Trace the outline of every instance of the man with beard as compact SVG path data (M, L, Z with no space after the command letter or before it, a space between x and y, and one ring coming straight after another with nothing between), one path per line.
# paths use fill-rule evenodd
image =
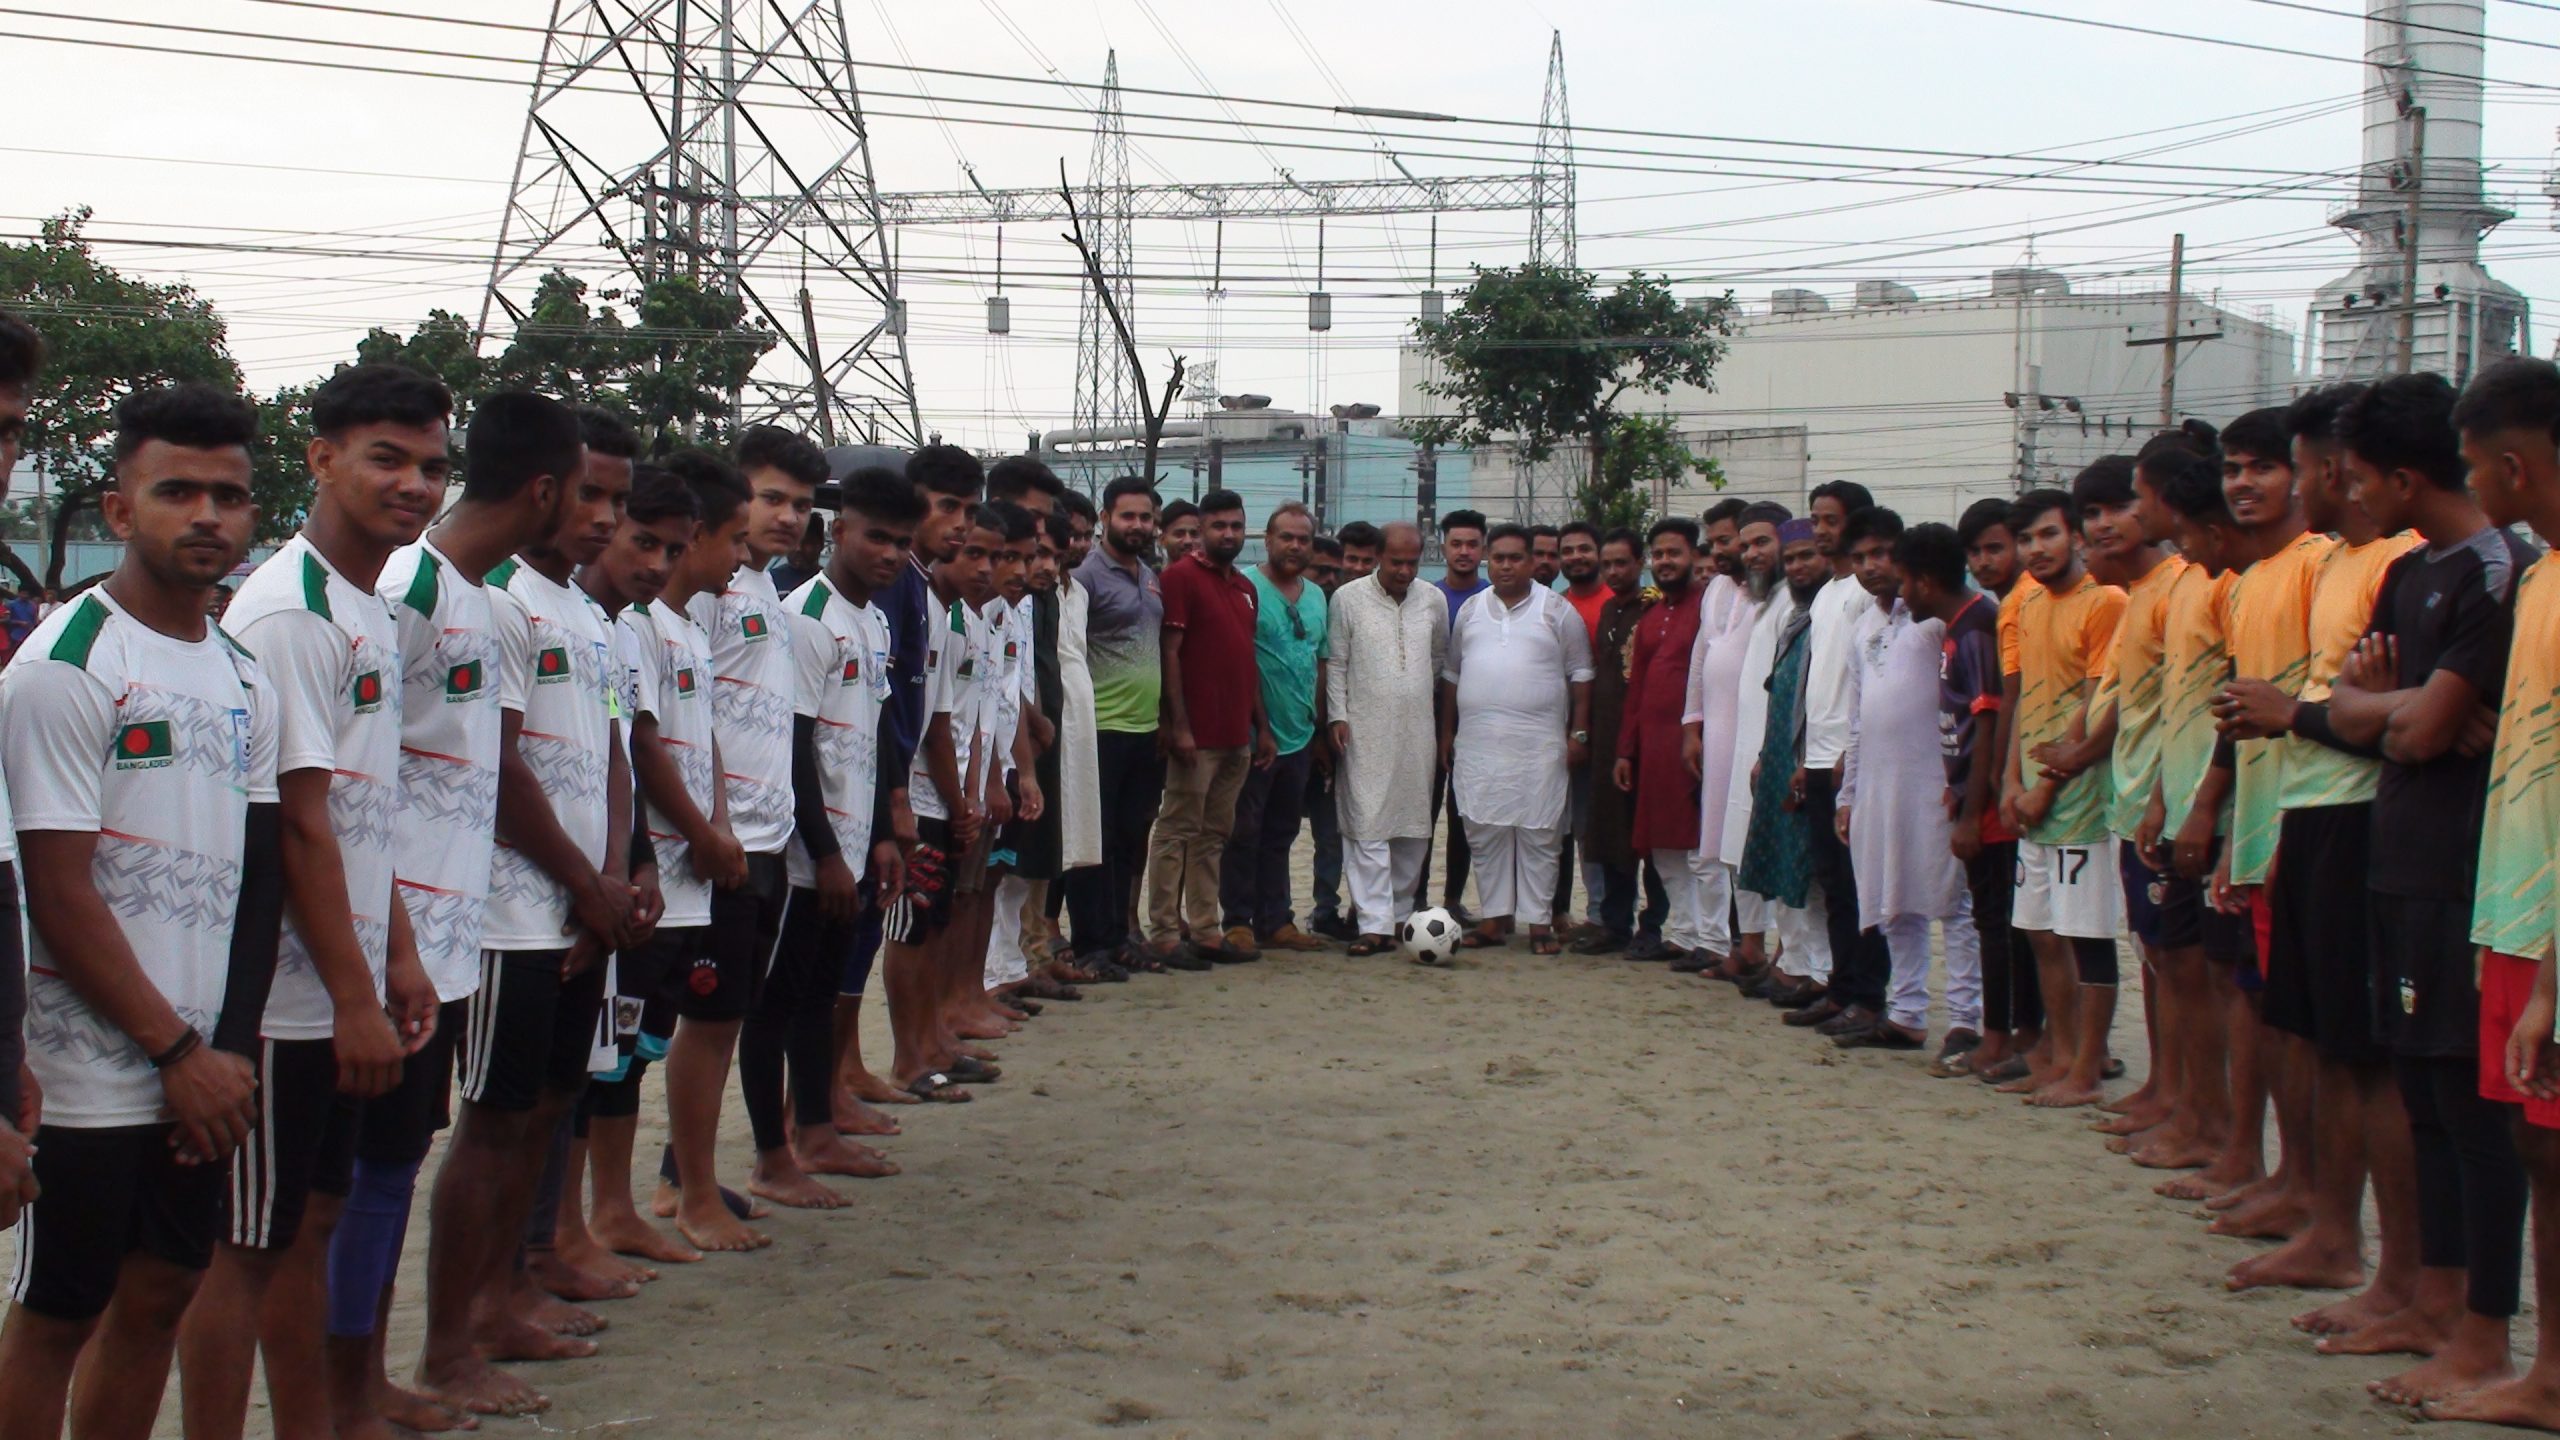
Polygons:
M1234 491L1213 490L1200 501L1201 547L1167 569L1163 586L1162 663L1166 773L1164 796L1148 858L1148 941L1156 959L1188 969L1258 959L1261 952L1220 934L1220 866L1248 770L1273 766L1276 756L1260 685L1255 636L1260 600L1258 590L1234 567L1246 535L1243 501Z
M1617 789L1635 796L1631 842L1638 855L1650 855L1672 901L1660 948L1630 958L1686 961L1705 939L1700 930L1696 877L1690 861L1698 833L1697 794L1681 761L1688 682L1688 664L1700 624L1701 587L1691 582L1698 557L1696 524L1681 517L1656 520L1647 539L1652 574L1663 599L1636 626L1613 779Z
M1804 804L1810 815L1809 832L1826 899L1829 936L1837 968L1830 995L1791 1021L1834 1035L1862 1027L1884 1007L1890 963L1881 934L1861 927L1855 868L1831 818L1854 714L1852 679L1855 665L1853 632L1860 619L1874 612L1873 600L1851 571L1847 549L1848 524L1873 503L1869 492L1854 481L1834 481L1814 488L1808 505L1818 544L1835 573L1813 610L1806 686L1802 768L1807 772Z
M1150 483L1134 475L1111 480L1102 494L1102 538L1073 573L1088 602L1087 656L1093 691L1097 770L1101 800L1101 862L1070 877L1068 902L1075 953L1082 965L1108 980L1121 965L1155 967L1132 941L1128 917L1145 859L1146 836L1161 795L1165 764L1156 744L1163 677L1159 649L1163 604L1159 578L1145 558L1154 547L1157 501Z
M1739 582L1743 579L1744 570L1740 547L1740 532L1744 514L1754 507L1739 498L1729 497L1708 508L1702 520L1702 534L1709 560L1716 572Z
M1763 503L1747 506L1729 519L1736 538L1732 551L1740 570L1741 602L1732 607L1731 623L1711 633L1703 627L1692 660L1684 748L1689 768L1701 785L1700 862L1715 865L1722 890L1731 897L1739 932L1717 976L1739 984L1757 980L1766 968L1765 939L1771 916L1766 898L1734 887L1732 866L1723 857L1728 811L1736 774L1736 740L1746 696L1742 679L1755 634L1780 582L1779 528L1791 518L1782 506ZM1765 710L1766 689L1753 687L1753 696Z
M1641 540L1631 529L1612 530L1597 547L1596 570L1606 597L1592 635L1591 746L1581 777L1586 803L1578 822L1587 889L1597 898L1599 919L1594 930L1573 942L1572 953L1594 955L1624 950L1633 940L1639 859L1631 847L1633 800L1614 781L1636 627L1652 603L1642 591Z
M1394 926L1411 914L1432 826L1428 798L1437 787L1433 698L1447 640L1446 606L1437 588L1415 584L1422 540L1418 527L1401 521L1384 527L1378 571L1341 587L1329 608L1327 703L1332 744L1340 757L1340 799L1346 875L1361 934L1347 953L1358 958L1391 949Z
M1562 570L1560 529L1556 526L1540 524L1526 527L1531 545L1531 581L1540 588L1554 589Z
M1804 618L1795 588L1786 582L1785 552L1791 527L1801 532L1804 546L1813 544L1810 521L1776 520L1773 506L1754 510L1741 531L1747 569L1766 564L1774 581L1749 631L1739 673L1731 766L1719 858L1733 873L1747 932L1755 909L1765 918L1763 933L1773 929L1781 935L1784 953L1758 980L1744 982L1744 994L1786 1010L1800 1009L1823 997L1831 979L1832 955L1825 929L1806 922L1803 903L1784 911L1776 896L1749 883L1742 873L1760 803L1760 759L1771 726L1782 723L1773 711L1770 683L1785 638ZM1788 789L1782 782L1774 788L1783 801ZM1795 732L1787 737L1791 757Z
M1296 927L1290 904L1289 858L1296 841L1313 765L1328 628L1326 591L1310 581L1305 569L1314 541L1311 512L1304 505L1290 501L1274 509L1265 521L1265 560L1246 574L1258 597L1252 647L1257 665L1262 705L1278 758L1248 774L1236 807L1232 836L1221 862L1221 899L1229 946L1242 949L1322 950L1324 943Z
M1816 873L1811 831L1815 813L1805 805L1807 782L1799 760L1798 738L1804 729L1813 606L1822 587L1834 580L1831 561L1821 550L1813 522L1792 519L1780 528L1781 558L1789 606L1774 635L1767 682L1768 708L1748 784L1754 796L1736 882L1773 900L1784 957L1805 956L1805 969L1790 993L1806 993L1808 1003L1822 997L1831 980L1830 955L1816 937L1824 935L1824 915L1815 903L1842 903L1823 894Z
M1554 530L1561 595L1577 613L1585 627L1586 642L1596 645L1600 614L1612 594L1599 577L1599 532L1591 522L1576 520ZM1576 868L1577 842L1590 802L1588 763L1573 770L1569 813L1551 915L1561 934L1571 918L1573 882ZM1578 941L1601 929L1600 890L1586 875L1586 924L1572 937ZM1592 653L1596 664L1599 658L1596 648ZM1532 527L1533 542L1539 528Z

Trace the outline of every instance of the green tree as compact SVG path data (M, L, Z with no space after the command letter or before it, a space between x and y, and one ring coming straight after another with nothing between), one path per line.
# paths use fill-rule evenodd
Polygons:
M1576 513L1604 531L1621 526L1642 532L1655 517L1653 498L1657 487L1668 489L1693 473L1701 476L1707 488L1721 490L1726 480L1716 460L1695 455L1679 437L1676 425L1667 417L1637 414L1620 415L1606 446L1599 478L1576 487Z
M356 363L397 363L441 379L464 408L489 388L490 365L479 356L472 324L455 312L435 308L407 339L388 329L376 327L357 345Z
M227 351L225 326L212 306L184 284L158 284L129 277L98 260L82 233L91 212L82 208L45 220L34 242L0 245L0 302L43 331L49 352L30 396L30 428L25 454L31 468L43 470L57 489L45 525L53 548L43 584L60 589L68 540L98 533L93 515L111 470L115 408L128 394L190 380L238 390L241 374Z
M1509 441L1532 463L1571 443L1586 450L1587 489L1606 491L1608 451L1620 434L1621 402L1631 396L1666 394L1679 385L1712 390L1712 374L1735 327L1731 294L1681 303L1663 279L1637 271L1603 294L1594 275L1576 268L1533 263L1506 269L1475 268L1473 283L1442 321L1416 323L1422 351L1442 367L1442 376L1421 385L1426 394L1456 402L1456 413L1414 422L1412 432L1425 443L1479 445Z

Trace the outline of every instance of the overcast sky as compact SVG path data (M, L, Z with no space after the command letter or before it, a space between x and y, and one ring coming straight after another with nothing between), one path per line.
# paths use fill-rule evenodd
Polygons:
M1235 1L1215 8L1155 0L844 0L858 60L1093 81L1113 46L1127 86L1536 121L1551 29L1561 27L1579 137L1582 263L1606 276L1638 265L1755 302L1788 283L1845 293L1857 278L1895 276L1942 294L2034 253L2087 288L2157 288L2172 231L2189 235L2189 285L2300 328L2309 290L2344 269L2352 249L2323 224L2346 184L2307 178L2355 165L2360 67L2070 26L1916 0L1577 0ZM7 234L83 204L112 264L197 285L230 319L232 349L261 389L326 372L374 324L405 329L438 305L475 316L523 125L529 60L546 7L540 0L48 0L61 19L0 19L9 70ZM1314 224L1257 224L1141 223L1139 324L1152 364L1170 347L1218 363L1221 389L1265 391L1287 406L1394 400L1395 348L1430 266L1428 215L1329 224L1325 283L1338 297L1330 336L1308 335L1303 294L1317 284ZM1072 389L1076 299L1055 224L1008 226L1003 246L1014 333L983 333L996 249L992 230L908 230L900 243L925 422L968 444L1013 445L1026 430L1065 423ZM1391 140L1318 113L1244 109L1243 132L1214 103L1132 95L1133 170L1139 182L1362 178L1394 173L1375 148L1392 144L1416 174L1482 174L1525 167L1530 130L1376 121ZM1089 94L877 69L864 72L880 184L889 191L964 187L964 160L989 187L1053 184L1060 159L1081 180L1092 145L1078 114L971 107L970 96L1080 106ZM2560 106L2560 12L2492 0L2488 74L2487 137L2492 193L2519 213L2487 245L2490 269L2534 299L2538 325L2560 322L2560 255L2541 188ZM2363 47L2359 0L2301 0L2335 16L2251 0L2014 0L2015 5L2351 58ZM1439 221L1440 281L1523 257L1526 217L1467 213ZM1982 176L2023 167L1840 147L2119 157L2166 146L2155 170L2098 170L1984 190ZM37 35L495 77L508 83L349 71L40 41ZM647 137L631 124L600 124L581 144L636 161ZM1771 179L1810 160L1871 179ZM819 303L830 338L858 319L843 296ZM2283 197L2227 200L2209 192L2230 185L2296 187ZM401 10L498 23L474 28L346 10ZM1599 127L1685 132L1691 139L1599 134ZM365 50L294 43L295 37L412 48ZM1229 278L1223 303L1203 295L1212 265Z

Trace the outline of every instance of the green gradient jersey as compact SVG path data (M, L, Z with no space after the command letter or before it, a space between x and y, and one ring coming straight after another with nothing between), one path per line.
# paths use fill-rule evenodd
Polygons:
M2084 573L2062 593L2040 588L2021 600L2016 615L2020 684L2019 731L2022 782L2032 787L2042 771L2023 751L2064 736L2082 709L2090 680L2103 670L2126 603L2123 590L2102 584ZM2041 823L2029 827L2024 838L2045 845L2085 845L2106 837L2111 785L2108 766L2100 764L2064 783Z
M1107 544L1096 544L1074 575L1088 594L1088 662L1093 684L1096 728L1106 732L1151 734L1159 728L1162 675L1160 642L1163 602L1157 573L1141 561L1133 570L1114 563Z
M2310 611L2311 666L2300 699L2325 703L2347 656L2368 630L2384 576L2395 559L2424 542L2411 532L2352 546L2342 544L2332 549L2321 568ZM2370 803L2377 794L2380 762L2296 737L2285 738L2281 808L2295 810Z
M2546 555L2526 570L2517 589L2513 639L2486 797L2471 940L2500 953L2531 959L2550 957L2554 943L2554 851L2560 851L2560 555Z
M2134 837L2159 772L2161 744L2160 714L2164 683L2165 610L2167 598L2188 562L2173 555L2159 563L2127 590L2126 606L2101 684L2100 696L2092 699L2093 715L2111 700L2117 712L2117 729L2111 757L2113 791L2108 820L2110 832L2126 840Z
M2238 676L2264 680L2288 695L2300 695L2307 684L2314 654L2310 617L2315 587L2336 541L2324 534L2306 533L2243 572L2233 590L2228 640L2233 671ZM2272 867L2281 830L2283 778L2291 747L2283 741L2237 741L2231 822L2230 879L2235 886L2264 884Z
M2201 565L2190 565L2180 574L2169 596L2165 613L2164 678L2160 731L2160 787L2164 804L2164 837L2174 836L2187 817L2212 758L2217 736L2209 702L2230 674L2227 632L2235 575L2210 576ZM2228 804L2216 821L2216 833L2228 831Z

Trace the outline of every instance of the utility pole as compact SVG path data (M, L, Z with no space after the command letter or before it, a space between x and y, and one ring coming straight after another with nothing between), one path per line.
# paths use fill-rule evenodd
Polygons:
M2130 349L2155 345L2164 349L2162 373L2159 424L2165 430L2176 426L2175 385L2180 346L2221 338L2223 333L2219 328L2192 335L2182 333L2183 317L2183 266L2184 236L2182 232L2173 237L2163 332L2158 338L2129 335L2125 343Z
M2409 165L2403 182L2406 192L2406 209L2402 237L2402 278L2398 324L2399 371L2406 374L2415 368L2417 293L2419 267L2427 111L2424 107L2408 104L2404 98L2403 111L2411 126Z
M831 384L827 376L819 344L810 291L805 285L798 291L798 302L812 373L813 392L821 436L825 445L831 449L837 442Z

